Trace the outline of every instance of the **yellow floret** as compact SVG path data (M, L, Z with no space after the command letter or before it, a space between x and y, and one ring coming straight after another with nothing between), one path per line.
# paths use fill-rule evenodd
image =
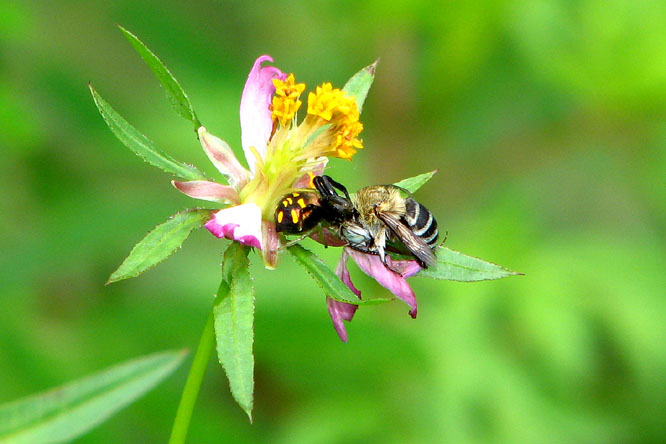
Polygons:
M305 87L305 83L295 83L294 75L290 74L284 81L277 79L273 79L273 83L276 89L275 93L272 100L272 112L271 116L273 120L278 120L282 126L288 126L296 114L302 103L299 98Z
M364 127L359 121L359 113L355 99L339 89L334 89L330 83L324 83L308 95L308 114L319 117L331 125L330 131L333 137L332 144L327 155L348 159L352 157L356 150L362 148L362 142L357 137Z

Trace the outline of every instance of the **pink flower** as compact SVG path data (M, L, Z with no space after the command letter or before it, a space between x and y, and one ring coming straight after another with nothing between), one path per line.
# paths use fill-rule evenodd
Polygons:
M262 210L256 203L250 202L242 203L240 193L253 177L258 154L260 159L264 157L272 126L271 112L269 108L275 88L272 79L283 79L287 76L275 66L261 66L265 61L273 62L271 56L263 55L256 60L247 79L242 96L240 108L240 116L243 148L250 171L242 166L227 143L208 132L204 126L199 128L198 133L201 144L205 152L215 167L227 180L229 187L208 181L171 182L177 189L191 197L234 205L216 212L204 226L215 236L232 240L263 250L265 244L277 245L277 235L274 230L267 230L262 221Z
M241 143L249 170L240 163L227 143L207 131L203 126L198 129L199 139L205 152L215 167L226 179L228 186L204 180L182 182L172 181L177 189L191 197L221 203L229 206L216 212L204 226L215 236L232 240L261 250L266 268L276 268L280 241L273 220L274 209L282 196L297 189L306 187L312 176L322 174L328 160L327 156L350 158L362 144L357 137L362 128L354 98L328 84L317 88L317 93L309 93L307 116L300 125L296 125L296 116L301 104L300 96L306 85L296 82L293 74L287 75L275 66L263 65L274 60L269 55L262 55L255 61L244 86L240 106Z
M349 255L353 258L361 270L410 306L410 317L415 318L417 314L417 303L414 293L406 281L407 278L419 272L421 268L415 260L407 260L393 261L387 254L386 261L391 270L383 264L379 256L359 252L346 246L336 269L336 274L360 299L361 293L353 284L346 266ZM351 321L358 306L337 301L327 296L327 304L334 327L343 342L347 342L347 335L343 320Z

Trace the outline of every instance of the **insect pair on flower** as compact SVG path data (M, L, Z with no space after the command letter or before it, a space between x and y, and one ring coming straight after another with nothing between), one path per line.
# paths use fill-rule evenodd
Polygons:
M216 212L204 226L216 236L229 239L260 250L266 267L277 267L281 245L279 231L290 233L303 232L322 221L327 222L337 240L328 240L327 245L347 245L336 271L339 278L360 298L360 293L352 284L345 267L348 256L354 258L364 271L410 305L412 317L416 315L416 302L413 292L403 279L436 260L431 249L437 241L437 225L427 209L395 187L366 187L351 198L343 186L322 174L330 156L349 160L363 145L358 137L363 128L358 116L371 82L358 82L359 76L373 77L375 64L358 73L342 91L326 82L308 94L306 115L299 125L297 118L305 85L296 82L293 74L286 74L274 66L264 66L273 59L265 55L255 61L244 88L241 101L240 114L243 150L249 169L243 167L225 142L210 134L202 125L198 132L203 149L216 167L227 179L229 186L209 181L173 181L174 186L191 197L224 203L230 206ZM357 306L334 300L329 297L328 304L335 327L342 339L347 340L342 319L350 320ZM392 261L385 251L396 251L411 254L411 260ZM313 181L317 190L307 190ZM357 88L354 79L363 86Z

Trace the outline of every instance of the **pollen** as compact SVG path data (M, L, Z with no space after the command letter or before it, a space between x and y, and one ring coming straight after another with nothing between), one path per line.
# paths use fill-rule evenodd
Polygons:
M305 83L295 83L294 75L290 74L284 81L277 79L273 79L273 83L276 89L273 97L271 106L272 112L271 116L274 121L278 120L283 127L289 126L303 102L299 98L305 87Z
M315 174L311 172L308 172L309 180L307 187L313 189L315 188L314 181Z
M347 159L350 159L357 150L363 147L362 142L358 137L363 129L363 125L359 120L360 115L355 98L338 89L334 89L330 83L324 83L308 95L308 114L319 117L331 125L332 143L329 148L330 150L326 155Z
M316 88L315 92L310 92L308 96L308 108L307 113L313 115L318 116L328 122L332 119L333 113L337 108L339 101L342 96L342 91L339 89L334 89L331 83L328 82Z

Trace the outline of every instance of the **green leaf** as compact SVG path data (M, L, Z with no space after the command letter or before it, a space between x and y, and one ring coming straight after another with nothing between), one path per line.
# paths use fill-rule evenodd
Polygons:
M287 249L300 265L302 265L323 291L329 296L337 301L359 305L367 302L358 298L323 261L315 254L301 246L296 244Z
M376 60L374 63L364 68L350 78L343 88L343 91L346 92L355 97L359 113L362 111L363 105L369 90L374 80L375 71L379 60Z
M437 265L421 271L414 276L454 281L469 282L498 279L513 275L522 275L522 273L512 271L506 268L474 257L468 256L445 247L441 247L436 250L437 260Z
M253 330L254 312L254 298L252 282L249 272L249 261L247 257L248 248L242 246L236 242L232 242L224 254L223 273L223 279L218 292L216 305L213 309L218 358L226 373L233 397L252 421L253 396L254 384Z
M201 125L192 107L191 102L179 83L159 58L137 37L132 33L120 25L117 25L132 45L137 52L143 59L161 84L174 110L181 116L192 122L196 131Z
M89 86L95 103L100 113L111 130L120 141L137 155L149 163L169 173L188 180L206 180L206 176L196 168L177 161L156 147L150 140L131 125L110 106L96 91L91 84Z
M185 356L185 352L171 351L151 355L124 363L60 387L0 406L0 444L34 444L66 442L79 436L105 421L111 416L150 390L176 369Z
M433 177L433 175L439 170L433 170L433 171L405 179L402 180L394 184L394 185L404 189L411 193L415 193L419 189Z
M120 280L135 277L151 268L171 255L185 240L193 230L202 226L206 221L210 219L212 210L198 209L193 209L177 213L168 220L156 227L133 248L129 255L119 267L109 278L106 285Z

